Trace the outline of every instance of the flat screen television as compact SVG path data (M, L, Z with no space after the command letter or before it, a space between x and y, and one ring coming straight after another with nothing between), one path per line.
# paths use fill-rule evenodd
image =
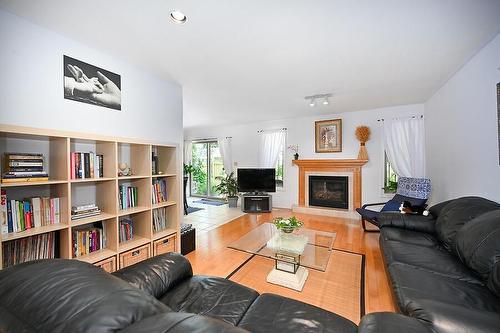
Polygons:
M237 177L238 187L240 192L276 192L275 168L237 168Z

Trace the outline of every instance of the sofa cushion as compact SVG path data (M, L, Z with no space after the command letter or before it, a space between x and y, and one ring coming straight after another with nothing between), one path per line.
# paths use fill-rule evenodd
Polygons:
M406 314L411 314L409 304L416 301L428 299L440 302L453 304L471 309L498 312L500 311L500 299L493 294L487 287L474 283L470 283L446 276L405 264L394 262L387 267L394 294L397 300L400 311Z
M412 205L413 206L422 206L426 204L427 199L423 199L408 197L403 195L397 194L393 197L393 198L386 203L382 208L381 211L399 211L399 208L404 201L409 201Z
M135 322L153 315L169 311L168 307L149 295L93 265L76 260L53 259L33 261L21 264L0 271L0 305L2 316L0 322L0 331L14 332L18 330L8 329L14 327L14 323L5 322L7 312L29 327L35 327L37 332L115 332L128 326Z
M383 227L380 232L380 237L385 240L390 240L399 241L408 244L412 244L421 246L434 247L439 247L439 242L436 237L428 233L415 231L392 227Z
M199 275L186 279L175 287L170 290L161 297L160 301L167 305L175 311L186 312L204 315L220 319L228 323L235 325L239 322L243 315L258 296L257 292L244 286L223 278L202 276Z
M493 267L489 277L487 283L488 288L499 297L500 297L500 260L498 261L497 261Z
M460 259L469 267L475 271L483 277L484 281L487 281L494 264L500 259L500 210L495 210L483 214L472 220L458 231L456 238L456 251L459 255Z
M301 332L344 333L357 332L357 326L347 319L340 316L317 307L284 297L272 294L263 294L257 298L241 321L238 326L254 333L265 332Z
M360 333L435 333L432 330L417 319L406 316L401 314L385 312L379 312L375 313L371 313L364 316L361 320L358 331Z
M451 251L455 251L455 241L457 232L467 223L476 217L480 215L493 210L500 209L500 205L492 201L478 197L462 197L454 200L446 205L441 211L436 221L436 225L435 226L438 237L447 249Z
M426 270L436 274L456 279L473 283L482 284L482 283L475 274L455 257L443 248L437 247L429 247L389 240L385 240L381 237L380 242L382 251L386 264L397 262L413 266L417 269Z

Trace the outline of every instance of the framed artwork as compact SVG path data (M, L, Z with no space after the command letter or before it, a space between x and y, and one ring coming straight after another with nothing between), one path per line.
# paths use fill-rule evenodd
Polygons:
M499 163L500 166L500 83L497 83L497 124L498 145Z
M63 59L64 87L64 98L81 102L100 106L117 110L121 110L121 76L117 74L64 55Z
M316 153L323 153L342 152L342 119L334 119L332 120L315 121L315 149Z

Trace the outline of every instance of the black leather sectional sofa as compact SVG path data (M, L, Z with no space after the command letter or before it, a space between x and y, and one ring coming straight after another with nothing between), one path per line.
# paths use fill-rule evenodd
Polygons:
M273 294L259 295L256 291L222 278L193 275L190 263L181 255L172 253L155 257L111 274L91 265L75 260L58 259L29 262L0 271L0 332L125 332L291 332L380 333L431 333L500 332L500 212L500 205L482 198L468 197L445 202L431 207L431 217L420 217L389 213L382 213L380 243L397 304L401 313L372 313L363 317L359 326L340 316L307 304Z

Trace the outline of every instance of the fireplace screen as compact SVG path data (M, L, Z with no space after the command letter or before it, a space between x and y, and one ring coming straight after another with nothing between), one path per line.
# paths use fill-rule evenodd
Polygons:
M316 206L334 208L348 209L348 176L309 176L309 206Z

